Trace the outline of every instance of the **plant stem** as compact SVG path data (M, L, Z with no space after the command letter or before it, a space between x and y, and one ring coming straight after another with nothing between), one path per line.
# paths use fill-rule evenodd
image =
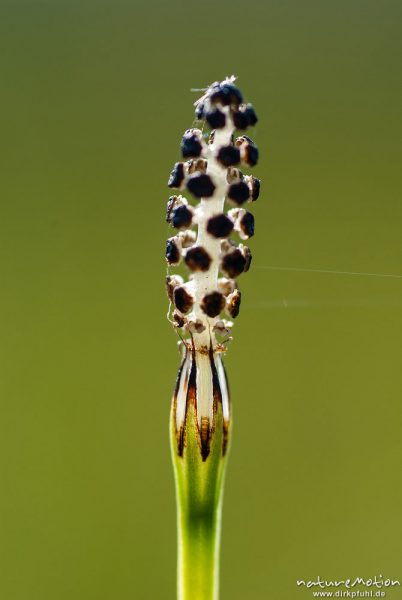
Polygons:
M179 516L178 532L179 540L178 573L178 596L180 600L218 600L219 571L219 554L220 520L220 509L200 516L183 513Z
M237 165L255 166L258 159L258 149L249 137L244 135L234 139L234 130L244 131L258 120L251 104L245 104L240 90L234 85L235 77L231 76L206 88L202 97L195 102L197 119L208 123L212 130L206 143L202 129L194 128L186 130L181 143L182 158L191 160L176 163L169 178L168 187L182 191L187 188L200 202L193 208L183 196L171 196L167 208L167 221L182 232L168 239L166 246L167 265L178 266L183 258L192 273L187 282L178 274L166 276L166 288L171 302L168 317L178 332L183 353L172 401L170 428L171 449L175 475L178 521L178 600L219 600L219 553L224 472L230 437L231 415L228 383L222 359L233 323L223 318L223 312L235 319L239 313L241 297L235 278L248 270L251 262L251 251L241 243L238 247L229 236L235 230L243 241L254 235L254 216L242 207L248 201L258 200L260 181L251 175L244 175ZM226 199L237 207L224 214L224 207ZM197 237L192 229L198 227ZM171 306L174 310L170 319Z
M222 455L223 427L223 417L221 407L217 409L214 435L212 436L209 456L206 460L202 460L197 435L197 420L194 408L189 406L186 422L186 441L183 456L178 456L175 423L174 418L171 419L172 454L176 483L178 522L178 600L218 600L219 582L219 559L221 510L225 459Z

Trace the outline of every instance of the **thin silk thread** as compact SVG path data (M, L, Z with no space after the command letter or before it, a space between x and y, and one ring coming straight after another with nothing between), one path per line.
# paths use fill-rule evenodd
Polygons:
M387 278L394 279L402 279L402 275L396 274L382 273L360 272L342 271L327 269L300 268L298 267L285 267L266 265L254 265L254 269L278 271L300 272L311 273L333 274L338 275L358 276L367 277Z

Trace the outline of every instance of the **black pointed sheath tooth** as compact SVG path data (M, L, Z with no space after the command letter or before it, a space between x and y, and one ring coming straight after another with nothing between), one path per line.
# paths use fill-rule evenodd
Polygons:
M170 175L168 182L168 187L180 189L182 187L185 177L184 164L178 161L174 166Z
M180 393L186 393L185 399L181 400L185 402L184 420L176 431L177 447L177 452L179 457L183 457L186 444L186 421L187 411L189 406L196 406L197 382L197 371L195 357L195 351L192 352L190 356L187 351L178 375L175 396L175 412L177 409L177 400ZM189 373L187 388L187 391L185 390L185 382L187 379ZM182 385L184 388L182 391L181 387ZM185 378L183 381L183 375Z
M216 158L223 166L227 167L236 165L240 163L240 150L232 145L231 144L221 147L218 152Z
M211 178L208 174L203 173L190 176L187 182L187 188L195 197L199 198L203 197L205 198L213 196L215 190L215 186Z
M222 213L212 217L208 220L206 229L209 234L217 238L224 238L228 236L232 232L234 225L232 220L224 214Z
M200 435L201 449L201 456L204 463L207 459L210 452L211 430L210 422L208 416L201 416L201 426L199 430Z
M180 248L175 238L169 238L166 243L166 249L165 254L166 260L169 265L179 265L181 258L181 253Z
M243 216L240 221L239 225L243 234L249 238L253 236L254 234L254 215L251 213L247 211Z
M250 193L249 187L247 185L244 181L238 181L240 182L233 183L228 187L227 197L235 203L239 205L243 204L245 202L249 199Z
M172 213L171 218L171 222L172 226L179 229L191 227L193 216L193 211L186 205L182 205L175 208Z
M212 318L218 316L225 306L225 299L222 293L215 291L204 296L200 304L201 308L206 315Z
M211 258L207 251L201 246L195 246L187 250L185 257L185 261L190 270L195 271L201 271L205 272L209 269L211 262Z
M243 273L244 269L246 265L246 260L242 253L239 249L235 249L224 256L221 263L221 268L230 278L234 278Z
M207 112L205 117L208 124L212 129L220 129L225 127L226 123L226 116L223 112L218 109L214 109L208 112Z
M185 288L184 286L179 286L174 289L173 294L174 303L177 309L182 313L187 313L191 308L194 302L194 299Z

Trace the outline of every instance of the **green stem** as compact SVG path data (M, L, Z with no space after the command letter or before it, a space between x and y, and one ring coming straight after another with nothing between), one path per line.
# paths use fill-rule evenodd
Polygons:
M178 533L179 539L178 574L178 595L180 600L217 600L219 583L219 545L220 531L219 516L213 511L209 514L196 516L182 513L179 517Z
M223 428L222 410L218 409L215 419L215 426L210 445L209 456L203 460L200 451L195 410L190 406L186 420L186 443L182 457L177 454L177 444L175 427L173 417L171 429L172 455L175 474L178 515L178 600L218 600L219 586L219 557L221 512L225 458L222 454Z

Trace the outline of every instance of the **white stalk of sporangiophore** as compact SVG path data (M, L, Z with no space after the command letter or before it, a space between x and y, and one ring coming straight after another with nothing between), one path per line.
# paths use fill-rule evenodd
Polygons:
M212 197L206 199L202 197L196 213L198 228L197 245L204 247L211 258L211 264L208 271L197 271L193 273L190 285L195 299L193 308L189 315L189 320L200 321L206 329L194 336L194 342L197 348L206 347L210 344L216 348L216 336L213 329L220 316L211 317L206 314L201 307L202 300L205 295L218 290L218 281L220 265L221 247L221 239L213 236L207 231L207 224L210 218L223 213L227 188L227 169L217 161L216 155L219 148L230 144L234 129L229 107L223 107L222 111L226 116L226 127L215 131L212 144L208 145L206 154L208 162L207 174L211 176L216 187Z

